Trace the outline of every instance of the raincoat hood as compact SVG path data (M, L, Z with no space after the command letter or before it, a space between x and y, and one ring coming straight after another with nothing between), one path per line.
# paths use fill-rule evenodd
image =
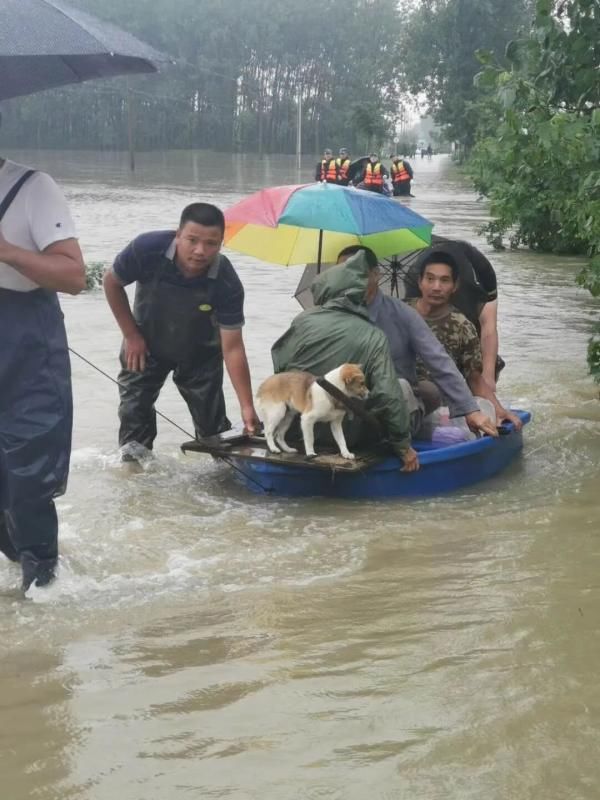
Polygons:
M364 252L358 252L345 262L328 269L318 276L314 281L311 287L314 302L318 306L329 308L345 308L356 313L358 311L368 316L365 296L368 282L369 265Z
M274 372L305 371L317 375L323 375L347 362L361 364L370 392L368 408L379 417L393 450L402 458L410 445L410 421L406 404L398 380L385 334L370 321L365 299L369 269L364 253L360 252L340 265L329 268L313 282L312 289L317 307L303 312L294 319L290 327L272 346ZM361 420L346 420L344 424L347 437L352 429L356 436L346 439L351 446L364 436L366 445L373 445L372 433L361 430Z

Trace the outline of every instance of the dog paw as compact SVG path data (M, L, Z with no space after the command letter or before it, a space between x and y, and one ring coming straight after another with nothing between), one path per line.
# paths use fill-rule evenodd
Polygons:
M276 454L280 454L281 452L281 450L276 446L268 446L268 450L272 453Z
M283 452L290 454L294 454L298 453L298 450L294 448L288 447L282 448Z
M312 451L314 452L307 452L305 455L307 459L313 459L317 457L317 456L316 452Z
M346 453L341 453L341 454L344 459L351 460L355 460L356 457L355 454L354 454L350 452L344 452Z

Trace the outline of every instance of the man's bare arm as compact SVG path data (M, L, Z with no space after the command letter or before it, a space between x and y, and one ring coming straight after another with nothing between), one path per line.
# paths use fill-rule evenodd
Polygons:
M481 329L481 334L480 338L483 362L483 376L486 381L493 392L495 392L496 386L496 380L495 375L499 344L497 328L497 322L498 300L493 300L484 305L479 318Z
M128 298L124 287L112 271L106 271L103 280L104 291L107 301L123 335L124 341L124 354L127 368L132 371L144 371L147 351L147 345L132 314Z
M220 336L224 362L232 384L238 398L242 419L245 427L251 434L256 431L258 424L258 418L254 408L250 375L241 329L220 329Z
M85 289L85 267L82 254L77 240L73 238L66 239L49 245L41 254L10 244L0 233L0 260L14 268L18 272L44 289L63 292L75 295Z
M495 394L490 388L487 381L484 378L481 372L474 372L469 376L468 383L473 394L484 398L491 402L494 407L498 424L507 421L511 422L518 431L522 428L522 422L519 417L506 409L500 404Z

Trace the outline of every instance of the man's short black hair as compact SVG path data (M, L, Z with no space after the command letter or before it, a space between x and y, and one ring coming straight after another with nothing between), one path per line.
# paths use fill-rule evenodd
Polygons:
M454 284L458 281L460 273L458 265L455 259L450 253L440 250L434 250L427 255L422 261L419 266L419 278L422 279L425 273L427 266L437 263L447 265L451 270L453 280Z
M184 208L181 215L179 226L180 230L187 222L191 222L208 227L218 227L223 235L225 230L225 219L222 211L212 204L201 202L197 202L189 205Z
M368 247L361 245L349 245L338 253L337 261L338 260L343 257L349 257L364 251L369 268L370 269L375 269L378 265L378 259L374 252Z

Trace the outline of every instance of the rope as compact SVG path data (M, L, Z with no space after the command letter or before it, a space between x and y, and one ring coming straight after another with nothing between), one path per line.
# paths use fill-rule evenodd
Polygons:
M122 385L121 383L89 360L69 346L69 351L102 375L118 386ZM218 458L223 460L233 469L242 475L249 481L253 483L260 488L262 492L268 491L256 480L231 461L229 457L225 455L219 454ZM186 430L167 416L155 408L156 414L190 438L196 440L196 436Z
M76 351L69 347L69 351L75 355L102 375L118 386L122 386L122 384L82 355ZM157 409L155 407L155 413L159 416L189 437L196 440L196 436L183 428L178 424Z

